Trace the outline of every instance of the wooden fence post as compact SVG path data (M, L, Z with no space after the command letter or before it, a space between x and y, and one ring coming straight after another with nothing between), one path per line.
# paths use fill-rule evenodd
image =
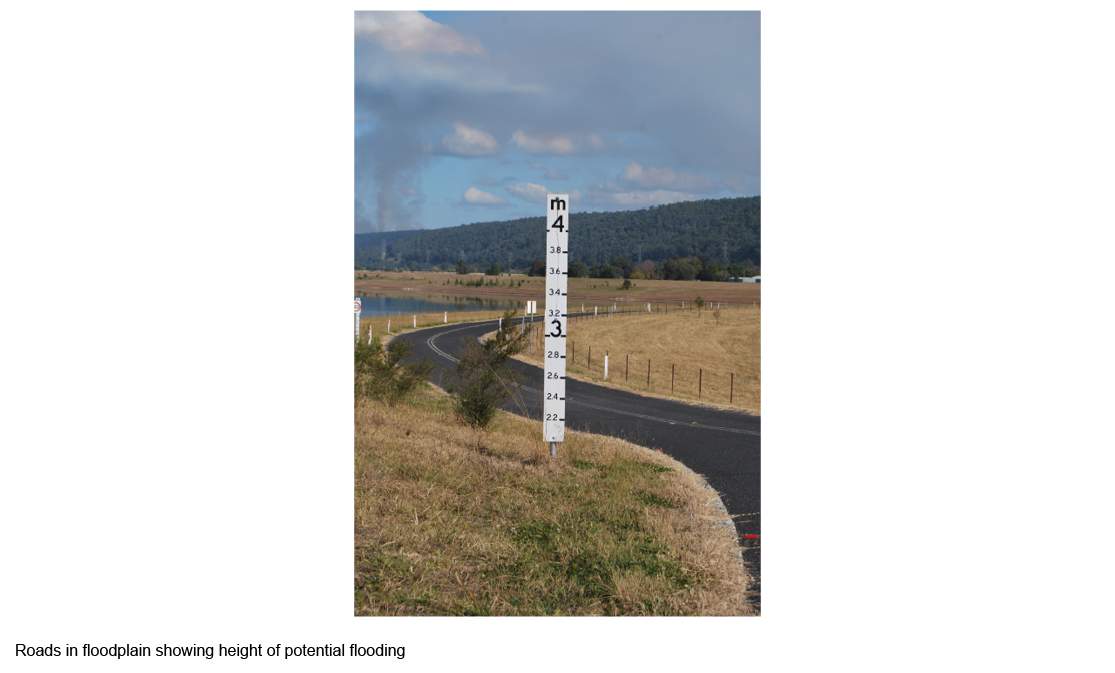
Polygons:
M648 372L647 383L648 391L650 387L651 369L651 361L648 357Z
M674 392L674 369L675 365L671 363L671 394L675 393Z
M629 355L630 354L626 355L625 374L625 381L629 380L628 379L629 369Z
M730 404L732 403L734 395L734 373L731 373L731 377L730 398Z
M699 368L699 399L701 399L702 387L703 369Z

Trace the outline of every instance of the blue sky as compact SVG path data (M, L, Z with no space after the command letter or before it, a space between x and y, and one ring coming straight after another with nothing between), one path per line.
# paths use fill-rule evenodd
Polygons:
M541 215L546 192L570 193L573 212L627 210L680 201L760 194L760 24L758 12L356 12L355 25L355 232L441 227Z

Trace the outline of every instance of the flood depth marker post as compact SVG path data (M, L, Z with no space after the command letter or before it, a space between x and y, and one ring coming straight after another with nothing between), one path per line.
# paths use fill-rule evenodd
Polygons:
M546 225L546 259L545 346L543 429L544 441L549 442L551 456L556 456L557 443L564 441L565 419L566 347L568 256L568 194L549 194L547 198Z

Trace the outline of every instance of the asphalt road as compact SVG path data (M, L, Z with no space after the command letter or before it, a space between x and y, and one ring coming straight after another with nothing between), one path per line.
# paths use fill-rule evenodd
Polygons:
M760 417L738 412L707 408L566 379L566 428L615 436L664 452L703 476L720 495L728 511L732 515L744 549L744 559L758 584L761 569L759 539L745 539L746 535L760 535ZM497 320L451 325L412 331L400 337L414 342L408 361L428 357L438 365L431 377L432 382L443 387L443 376L456 367L452 357L465 348L465 337L477 337L497 329ZM512 360L510 365L520 372L523 385L516 398L504 405L504 410L541 421L542 407L543 371L538 367Z

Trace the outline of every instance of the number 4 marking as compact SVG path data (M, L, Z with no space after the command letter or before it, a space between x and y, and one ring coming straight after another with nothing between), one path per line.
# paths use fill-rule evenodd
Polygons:
M564 232L563 215L559 215L559 216L553 225L551 225L551 228L556 228L560 231Z

